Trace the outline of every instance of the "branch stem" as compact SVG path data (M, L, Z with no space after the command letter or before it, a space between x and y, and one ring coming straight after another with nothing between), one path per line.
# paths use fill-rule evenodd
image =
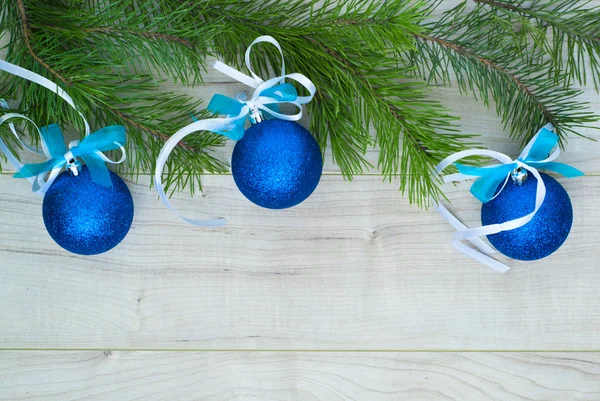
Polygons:
M163 39L163 40L178 43L190 48L194 47L193 43L185 39L172 35L159 33L155 32L139 31L135 30L119 29L111 27L96 27L94 28L81 28L80 27L81 31L91 33L96 32L116 34L128 34L140 36L145 37ZM55 26L48 26L49 28L60 31L66 31L66 29L61 27Z
M134 118L127 114L122 112L115 108L111 107L111 111L125 122L158 138L165 142L169 140L169 136L157 131L138 122ZM187 144L182 141L181 140L178 144L180 147L189 151L198 153L198 151L191 146Z
M600 37L596 37L579 32L575 32L563 23L555 20L551 21L548 17L533 10L494 0L472 0L477 3L488 5L492 7L503 9L522 14L535 18L557 27L569 35L577 37L582 37L588 40L600 42Z
M472 53L460 46L440 38L421 34L414 34L415 37L424 41L428 41L452 50L464 56L477 60L484 65L489 68L497 71L509 79L527 96L534 101L536 105L544 115L549 122L556 123L556 118L551 110L548 109L538 98L529 87L525 84L515 75L505 68L497 64L490 60ZM478 1L488 1L486 0L475 0Z
M35 52L31 43L31 38L33 34L30 23L29 24L26 8L23 0L16 0L17 6L19 13L22 25L23 38L27 49L31 56L44 68L55 77L61 81L67 86L71 86L71 83L64 77L53 69Z

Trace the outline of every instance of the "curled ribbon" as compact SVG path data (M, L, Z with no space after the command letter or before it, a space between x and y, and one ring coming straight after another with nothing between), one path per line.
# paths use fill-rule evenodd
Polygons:
M178 143L187 136L198 131L210 131L226 136L231 139L238 140L243 137L245 124L248 118L256 121L261 111L275 118L290 121L299 121L302 116L302 105L311 101L316 93L316 87L307 77L298 73L286 74L282 49L278 42L271 36L260 36L253 41L246 51L245 58L246 65L252 76L247 75L219 61L213 64L213 68L254 89L253 94L249 99L242 95L238 95L235 99L222 95L217 94L212 98L207 108L217 114L227 115L225 118L215 118L196 121L184 127L175 133L165 144L158 156L154 180L155 186L163 203L185 221L196 226L224 226L227 221L223 218L208 220L194 220L182 216L174 209L165 193L164 187L162 183L162 173L168 157ZM261 42L266 42L275 45L279 51L282 61L281 75L265 81L252 70L250 56L252 46ZM286 78L295 81L308 89L309 96L298 96L295 88L290 84L285 82ZM284 114L279 112L278 106L285 103L296 106L298 110L295 114Z
M561 154L558 145L558 136L552 132L553 128L552 124L548 124L537 133L528 144L517 159L513 160L508 156L498 152L486 150L470 150L459 152L443 160L436 168L436 172L440 174L449 166L454 163L460 172L443 177L445 182L460 182L478 177L471 187L471 193L484 204L495 198L503 189L508 182L513 171L518 168L524 169L531 173L537 180L535 207L533 211L525 216L499 224L484 226L470 229L463 224L443 206L438 203L433 204L436 209L457 231L453 236L453 246L461 252L502 273L506 272L511 269L488 255L497 252L489 245L483 241L480 237L511 230L524 226L531 221L543 204L546 194L546 188L537 169L549 170L569 178L578 177L584 175L581 171L566 164L553 162ZM454 162L469 156L487 156L495 159L503 164L483 167L465 166ZM479 251L465 245L461 240L467 240L477 247Z
M41 137L42 150L26 145L20 138L13 123L8 123L9 129L23 148L33 153L47 158L46 162L22 165L0 138L0 149L6 156L8 160L16 169L15 178L27 178L33 185L33 192L44 195L65 166L77 174L78 158L82 159L88 167L93 181L101 185L108 187L112 186L108 170L105 163L117 164L123 162L126 158L124 146L126 139L124 127L115 125L104 128L91 134L89 124L85 117L77 108L72 98L61 88L51 81L33 72L0 59L0 70L7 72L38 84L54 92L68 103L72 108L78 112L84 122L85 136L81 141L71 141L67 150L63 135L58 125L54 124L40 129L31 119L24 115L16 113L6 113L0 117L0 125L15 119L22 119L33 124ZM119 160L113 161L101 152L120 149L122 154ZM9 108L7 103L0 99L0 107L5 109Z

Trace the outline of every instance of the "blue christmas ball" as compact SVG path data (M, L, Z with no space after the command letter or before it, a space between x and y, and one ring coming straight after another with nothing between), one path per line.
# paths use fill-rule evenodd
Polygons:
M128 232L132 223L134 210L133 202L130 191L122 179L114 173L110 172L113 187L105 187L93 182L88 168L84 165L77 177L66 171L58 176L45 195L42 210L44 222L47 230L56 243L68 251L79 255L94 255L108 251L120 243Z
M295 122L274 119L263 121L250 127L245 133L244 137L236 143L232 156L232 174L237 186L244 196L254 203L265 208L276 209L288 208L297 205L309 197L319 183L322 171L322 158L320 149L315 139L305 128Z
M557 250L564 242L568 236L573 222L573 212L570 199L564 188L553 178L543 173L540 173L546 188L546 196L540 209L530 222L519 228L487 236L490 242L501 253L511 258L521 260L536 260L548 256ZM482 223L486 225L501 223L522 217L534 211L537 183L537 179L530 173L523 185L519 186L509 182L496 198L487 203L483 204L481 213Z

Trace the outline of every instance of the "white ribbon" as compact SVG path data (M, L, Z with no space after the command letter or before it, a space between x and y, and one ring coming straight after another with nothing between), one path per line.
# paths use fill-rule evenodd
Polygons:
M526 160L533 144L539 135L539 131L525 148L517 159L513 160L508 156L498 152L486 150L469 150L456 153L443 160L436 168L436 172L440 174L446 168L460 159L471 156L486 156L491 157L505 164L515 164L529 172L537 179L535 206L534 210L526 216L502 223L479 227L470 229L462 223L440 203L434 201L434 207L440 214L457 232L453 234L453 246L466 255L486 265L499 272L506 273L511 268L489 256L497 252L479 237L481 237L515 229L523 226L530 222L543 204L546 194L546 187L537 169L521 161ZM461 182L475 177L459 173L450 175L444 177L444 183ZM560 153L558 146L551 155L540 163L550 162L556 159ZM469 240L477 249L473 249L461 241ZM545 128L553 132L554 128L552 124L547 124ZM504 183L505 186L510 178L510 172Z
M90 135L90 126L84 115L78 110L69 94L53 82L38 74L0 59L0 69L9 73L40 85L55 93L69 104L80 115L84 122L85 136ZM0 116L0 125L12 119L23 119L33 124L38 132L42 141L43 152L36 148L27 145L20 138L13 123L8 124L10 131L24 148L33 153L50 159L52 158L48 150L40 129L31 119L24 115L16 113L8 113ZM49 174L47 178L42 175L35 177L27 177L28 181L33 184L33 191L40 195L44 195L61 172L62 168L54 168ZM23 166L2 140L0 137L0 149L5 155L18 172ZM123 144L117 143L122 153L121 157L117 162L110 159L100 151L95 152L104 161L111 164L115 164L123 162L126 158L126 154ZM9 109L8 103L0 98L0 108ZM77 145L80 141L73 141L69 143L69 149ZM68 160L70 150L64 156Z
M246 65L252 76L247 75L219 61L214 62L213 67L217 70L246 85L255 89L250 99L243 99L238 95L237 100L244 104L239 114L232 117L207 119L194 122L184 127L178 131L166 141L157 159L154 179L154 183L160 198L167 208L174 212L185 221L193 225L206 227L213 226L223 226L227 223L225 218L206 220L195 220L184 217L174 209L165 193L162 181L162 173L168 157L179 142L192 133L200 131L209 131L217 133L227 132L233 128L235 122L246 118L250 114L261 110L279 119L290 121L299 121L302 117L302 105L311 101L316 93L316 87L308 78L299 73L285 74L285 67L282 49L278 42L270 36L260 36L252 42L246 51L245 58ZM282 66L280 75L265 81L258 76L252 69L250 58L252 46L261 42L266 42L275 45L281 56ZM266 96L260 96L261 92L285 81L286 78L296 81L308 90L310 96L298 96L295 101L282 101ZM275 112L266 105L286 103L295 105L299 111L295 114L289 115Z
M72 98L61 88L57 84L38 74L18 66L14 65L3 60L0 60L0 69L17 76L38 84L50 90L55 93L63 99L75 110L79 113L84 122L85 128L85 134L86 136L90 134L90 127L86 118L77 108Z

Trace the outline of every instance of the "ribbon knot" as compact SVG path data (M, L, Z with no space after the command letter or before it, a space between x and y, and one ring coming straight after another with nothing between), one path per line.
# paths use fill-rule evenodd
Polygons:
M47 172L51 172L49 182L59 173L61 169L65 166L75 172L79 164L76 158L81 158L88 166L93 182L106 187L112 186L106 162L115 164L124 161L125 157L124 146L126 139L124 127L115 125L106 127L85 137L79 141L71 141L67 150L61 129L56 123L40 129L40 133L45 149L50 158L42 163L24 164L14 176L16 178L43 177ZM123 157L115 162L106 157L102 152L121 149Z
M536 198L534 211L523 217L500 224L469 229L448 211L445 207L438 203L433 204L436 209L457 231L454 235L453 243L454 247L469 256L501 272L509 271L509 267L488 256L496 251L492 248L479 237L519 228L530 222L543 204L547 190L537 169L542 169L552 171L568 178L572 178L584 175L580 170L563 163L553 161L561 154L558 145L558 136L552 132L553 128L552 124L548 124L537 133L522 151L518 158L513 160L508 156L498 152L486 150L469 150L457 153L443 160L436 168L436 172L440 174L453 163L458 169L460 173L444 176L444 182L459 182L477 178L471 187L470 191L481 203L486 203L498 196L507 184L513 171L519 167L531 173L537 180ZM463 165L455 162L470 156L487 156L495 159L503 164L481 167ZM460 242L465 239L478 247L481 253Z

